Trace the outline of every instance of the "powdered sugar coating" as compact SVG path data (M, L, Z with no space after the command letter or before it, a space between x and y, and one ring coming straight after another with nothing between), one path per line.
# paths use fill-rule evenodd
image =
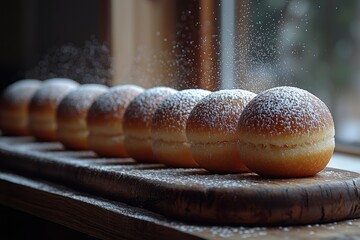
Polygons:
M200 131L208 133L208 139L214 138L213 133L221 133L221 135L232 134L236 133L237 124L242 111L250 100L256 95L253 93L245 90L237 89L233 89L231 90L222 90L212 93L201 100L193 109L189 117L186 128L187 135Z
M44 84L48 84L55 85L60 84L58 85L69 84L78 84L77 82L71 79L65 78L51 78L46 80L42 83Z
M133 100L129 105L125 112L124 117L124 127L133 125L131 124L140 125L146 128L150 129L153 116L156 110L164 99L169 96L176 93L176 90L168 87L155 87L147 90L142 93Z
M23 79L25 80L20 80L8 86L4 91L1 97L1 100L2 104L9 105L18 105L23 104L29 101L32 97L37 89L39 89L41 85L41 81L40 80L30 79Z
M89 110L88 117L90 119L97 118L106 119L110 118L113 119L122 118L126 108L134 98L144 91L144 89L138 86L129 84L127 85L121 85L110 88L109 90L98 97L93 103Z
M59 105L57 114L63 116L80 114L88 109L95 99L97 97L108 89L105 85L97 84L85 84L72 91L67 94L60 103Z
M256 96L245 108L239 121L239 131L243 133L253 133L266 134L267 136L298 135L309 135L314 132L334 128L333 120L330 112L326 105L319 99L317 97L305 90L293 87L284 86L270 89L263 92Z
M70 79L61 79L55 78L57 79L51 79L44 81L44 84L38 89L34 95L34 97L32 98L30 106L35 107L39 106L42 107L48 105L52 107L56 107L65 95L66 94L80 85L76 82Z
M186 122L189 116L191 111L199 101L212 92L200 89L189 89L187 90L183 90L169 97L164 100L156 111L154 115L152 128L153 130L160 129L170 131L185 131L186 126Z

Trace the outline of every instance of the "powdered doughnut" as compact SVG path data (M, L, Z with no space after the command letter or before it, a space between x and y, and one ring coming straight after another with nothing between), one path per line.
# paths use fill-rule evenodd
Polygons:
M29 110L29 127L31 134L39 140L48 141L57 141L56 131L57 127L56 122L56 110L58 105L64 96L70 91L78 87L78 83L70 79L59 78L55 78L44 81L43 85L36 91L30 103Z
M16 82L8 86L3 92L1 97L0 110L0 126L3 134L8 135L16 135L23 136L30 135L29 126L29 106L31 99L36 91L41 87L41 81L32 79L25 79Z
M191 146L191 152L194 159L201 167L213 172L223 173L232 172L241 172L248 171L238 154L237 147L238 136L237 133L237 124L242 111L246 105L256 94L248 91L237 89L232 90L223 90L212 93L204 98L193 108L188 119L186 127L186 134Z
M106 93L104 93L97 98L89 109L87 117L87 123L89 131L88 142L90 149L96 152L99 156L110 157L129 157L124 147L123 118L124 114L127 107L134 98L144 91L143 88L133 85L122 85L110 88Z
M177 92L177 91L171 88L165 87L155 87L147 90L142 93L138 96L130 103L125 112L124 117L123 127L125 138L125 148L129 155L131 157L138 161L145 162L155 162L156 160L152 150L151 143L151 125L153 116L156 110L164 99L169 96Z
M304 177L314 175L325 168L333 153L335 144L334 139L335 130L333 120L330 112L326 105L319 99L307 91L298 88L290 87L277 87L261 93L250 102L244 110L239 122L238 129L239 143L238 147L241 158L249 169L263 176L270 177Z
M194 160L190 152L190 145L187 140L185 131L186 127L186 123L192 109L197 103L211 92L209 91L198 89L191 89L189 90L183 90L165 99L156 111L153 118L151 131L152 137L152 148L157 160L166 165L176 167L197 167L198 165Z
M86 118L88 110L92 104L95 99L102 94L108 89L106 86L98 84L85 84L70 92L63 98L58 107L56 115L57 123L57 133L58 139L67 149L80 150L85 150L89 149L87 139L89 132L87 127Z

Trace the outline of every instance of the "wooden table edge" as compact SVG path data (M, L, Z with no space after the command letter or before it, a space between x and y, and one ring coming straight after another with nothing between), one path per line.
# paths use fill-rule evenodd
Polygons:
M66 187L40 180L31 179L11 173L0 171L0 203L5 206L13 208L41 218L67 227L80 232L102 239L185 239L194 240L203 238L169 227L157 222L153 222L151 217L148 219L141 219L142 214L147 211L130 206L122 203L116 203L111 201L75 191ZM139 218L128 214L139 210ZM149 215L157 215L149 212Z

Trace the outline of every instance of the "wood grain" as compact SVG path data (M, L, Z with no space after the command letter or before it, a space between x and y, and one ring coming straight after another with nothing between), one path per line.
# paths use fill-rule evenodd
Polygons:
M155 213L128 205L94 196L43 180L28 178L11 173L0 171L0 204L22 211L65 226L70 228L101 239L207 239L211 240L226 239L230 240L247 239L295 239L299 240L306 239L357 239L360 227L360 219L324 224L319 224L290 227L257 227L196 225L172 220Z
M114 202L80 193L64 187L44 181L35 180L26 178L10 173L0 172L0 191L1 189L0 203L5 205L65 226L98 238L105 239L155 239L170 239L167 237L172 236L176 239L201 239L197 237L177 230L158 223L159 219L165 222L162 217L155 214L149 213L140 209L132 208L124 204Z
M265 179L253 174L235 174L221 175L211 174L201 169L184 169L166 168L160 164L137 164L131 159L98 159L91 151L74 152L64 151L59 143L41 143L35 142L30 138L9 138L1 137L0 142L0 166L4 169L10 169L31 176L35 176L54 181L101 196L151 210L170 217L193 223L203 223L221 225L226 224L255 226L290 225L331 222L346 219L356 218L360 217L359 193L360 175L356 173L334 169L326 169L315 177L299 179Z

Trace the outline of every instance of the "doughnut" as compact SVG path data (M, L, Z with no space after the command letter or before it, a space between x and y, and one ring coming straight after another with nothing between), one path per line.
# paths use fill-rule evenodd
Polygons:
M89 150L87 138L89 133L86 120L88 110L97 97L107 91L108 87L98 84L84 84L75 89L68 93L61 101L58 106L56 114L57 128L57 133L58 141L63 144L66 149L75 150Z
M239 120L238 129L239 142L238 147L239 153L242 159L248 168L261 176L277 178L306 177L312 176L324 169L329 161L333 153L335 145L334 138L335 132L333 118L327 106L319 99L308 91L293 87L282 86L270 89L263 92L256 96L245 108Z
M199 89L189 89L180 91L165 99L155 112L152 122L151 132L152 142L152 148L155 156L158 161L168 166L175 167L197 167L198 165L194 160L190 152L190 145L187 140L185 131L186 127L186 123L191 111L200 100L212 92Z
M79 84L71 79L59 78L52 78L44 81L42 85L35 93L33 97L30 102L29 109L29 127L31 135L32 135L39 140L44 141L57 141L56 131L57 127L56 122L56 110L58 105L64 96L70 91L76 88Z
M231 90L222 90L211 93L202 99L192 110L186 124L186 135L190 145L191 154L199 166L211 172L220 173L229 173L244 172L248 171L238 154L237 147L238 136L237 133L237 126L241 113L247 104L255 95L254 93L239 89L233 89Z
M87 119L87 124L89 132L88 140L89 148L95 152L98 156L107 157L129 157L124 146L123 121L124 112L131 101L145 90L143 88L133 85L119 85L111 88L96 99L91 106L88 112Z
M124 114L123 125L123 129L125 138L124 145L129 156L139 162L156 162L155 156L153 153L151 143L151 127L153 115L163 100L177 92L176 90L168 87L155 87L146 90L131 101Z
M1 96L0 105L0 127L4 135L26 136L30 135L29 126L29 106L31 99L36 91L41 87L41 81L32 79L24 79L13 83L5 88Z

